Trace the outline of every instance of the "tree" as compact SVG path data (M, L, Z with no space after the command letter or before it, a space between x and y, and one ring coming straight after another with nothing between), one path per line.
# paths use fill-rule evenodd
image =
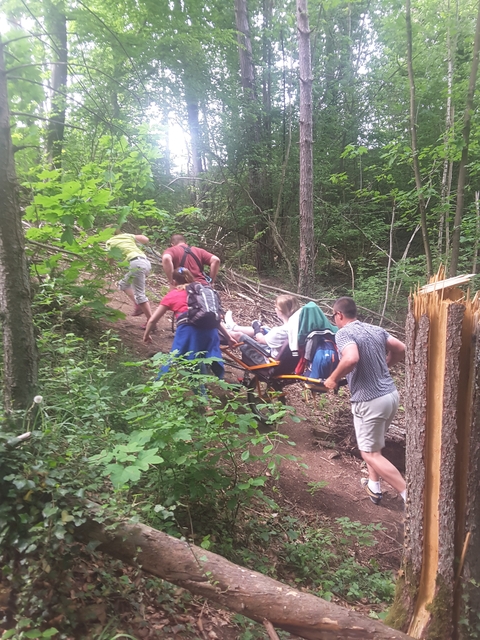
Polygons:
M412 157L414 172L416 189L418 198L423 242L426 259L426 265L427 277L432 274L433 267L428 230L425 198L423 194L418 153L416 114L415 89L415 83L413 65L413 49L411 17L411 5L410 0L406 0L407 51L407 62L410 93L410 129L412 152Z
M0 200L2 204L2 215L0 215L0 315L3 327L4 364L3 381L4 409L8 411L27 408L32 402L37 382L37 356L31 307L30 276L24 248L24 239L17 190L17 183L10 128L10 119L7 90L6 73L4 62L4 45L0 39Z
M462 134L463 140L462 151L457 186L457 196L456 207L452 237L452 252L449 272L450 276L455 276L457 272L460 249L460 244L461 228L464 205L464 196L469 150L469 142L475 87L479 62L480 44L480 2L478 2L478 9L470 75L464 118Z
M478 629L480 564L478 558L480 507L478 450L480 437L478 412L479 406L479 300L464 299L463 292L454 285L464 283L468 278L461 278L431 283L412 296L406 328L406 421L408 425L406 445L407 476L406 538L402 570L397 585L395 600L386 622L418 638L432 638L436 640L467 639L475 637Z
M307 0L297 0L297 20L299 51L300 105L300 203L299 208L300 230L299 274L298 291L304 295L309 295L313 292L315 280L315 259L313 213L313 127L312 104L312 82L310 40L310 32L307 7Z
M45 9L46 25L52 44L53 58L51 76L51 114L47 128L47 153L50 164L60 166L64 135L65 123L67 81L68 77L67 24L66 17L62 6L63 2L50 0L45 0Z

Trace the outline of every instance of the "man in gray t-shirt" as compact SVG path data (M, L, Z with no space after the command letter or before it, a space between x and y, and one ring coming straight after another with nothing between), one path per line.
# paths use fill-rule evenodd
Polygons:
M394 465L383 456L381 452L385 445L385 434L397 411L399 402L398 393L388 368L404 357L405 345L382 328L358 321L356 305L351 297L342 297L335 301L332 318L339 330L335 337L340 356L340 361L336 369L324 383L328 389L335 389L342 378L346 375L351 393L352 410L357 441L360 452L367 465L369 478L362 478L362 485L374 504L379 504L382 497L379 478L382 478L401 494L402 498L406 498L406 487L404 479Z

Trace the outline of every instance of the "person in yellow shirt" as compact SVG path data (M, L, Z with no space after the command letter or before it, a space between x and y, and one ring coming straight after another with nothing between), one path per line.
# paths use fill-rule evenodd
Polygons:
M145 286L146 278L151 269L151 264L146 255L140 248L139 245L146 245L150 242L146 236L126 233L118 233L106 241L106 247L109 252L113 249L117 249L121 252L122 260L129 262L129 269L127 273L118 284L119 289L123 291L136 306L132 315L145 315L147 322L151 315L151 310L149 302L145 292ZM111 260L115 258L112 255Z

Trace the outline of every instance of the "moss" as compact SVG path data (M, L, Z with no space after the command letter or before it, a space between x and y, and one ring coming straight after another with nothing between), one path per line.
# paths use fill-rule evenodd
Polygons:
M388 612L385 622L387 625L397 630L406 631L413 612L413 606L418 590L418 580L414 575L410 566L406 566L400 573L396 583L394 601Z
M426 632L425 640L450 640L452 636L452 623L453 601L452 588L446 584L441 576L437 576L436 585L436 594L433 600L426 608L431 615L431 621Z

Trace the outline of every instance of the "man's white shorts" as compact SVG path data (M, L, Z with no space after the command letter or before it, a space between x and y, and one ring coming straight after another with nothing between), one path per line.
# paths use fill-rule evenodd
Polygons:
M399 396L397 390L391 393L369 401L352 403L352 411L357 442L360 451L369 452L374 452L381 451L385 446L385 434L393 419L398 409L399 403Z

